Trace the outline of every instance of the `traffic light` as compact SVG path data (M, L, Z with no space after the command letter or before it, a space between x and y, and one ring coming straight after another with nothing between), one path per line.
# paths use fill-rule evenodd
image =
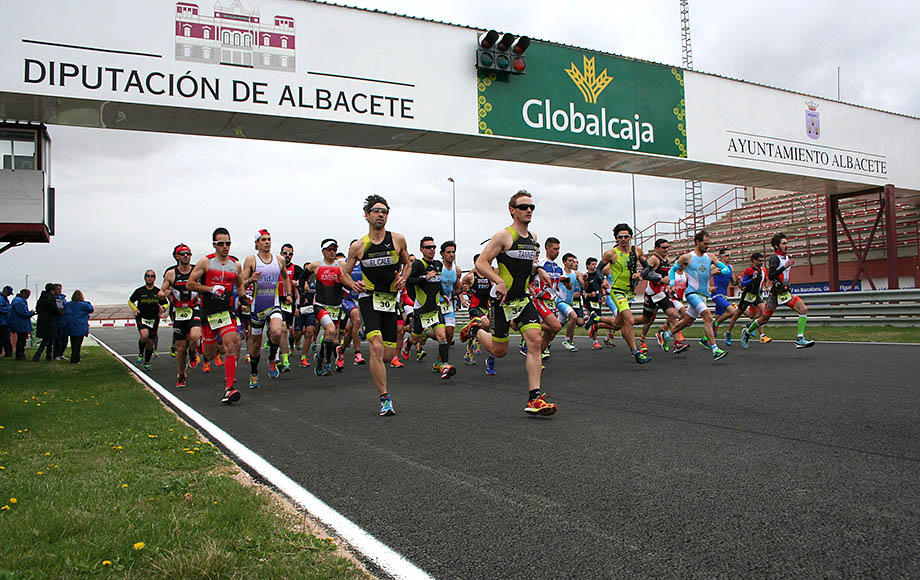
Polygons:
M476 67L481 70L503 72L514 74L525 74L526 64L524 53L530 44L530 39L524 36L517 38L511 33L501 34L494 30L490 30L480 35L476 57Z

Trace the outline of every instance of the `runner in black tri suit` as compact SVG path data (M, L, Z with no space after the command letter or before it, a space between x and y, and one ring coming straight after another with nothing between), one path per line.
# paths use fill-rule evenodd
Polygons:
M532 274L537 271L543 280L549 284L549 279L545 271L536 268L535 261L538 254L535 235L528 230L535 207L531 194L522 190L511 196L508 206L513 221L512 225L496 233L486 245L475 264L476 269L496 284L491 292L492 304L492 335L480 328L481 319L473 318L461 331L461 341L471 336L477 338L483 347L495 357L503 357L508 353L509 329L510 323L515 322L527 345L526 366L529 395L524 411L532 415L550 415L556 412L557 404L546 402L541 390L541 318L528 294ZM498 267L497 273L492 267L492 260L497 260Z
M159 297L168 299L170 303L170 313L173 320L173 340L177 348L176 359L178 373L176 386L180 388L186 385L186 366L194 368L198 365L197 348L201 335L199 301L197 293L188 290L187 283L192 270L190 262L192 253L190 248L184 244L179 244L174 249L174 254L177 264L166 270Z
M156 273L152 270L147 270L144 275L145 285L134 290L129 300L129 305L134 313L139 336L138 346L139 353L135 362L139 365L143 363L145 370L151 370L150 360L154 350L160 318L166 313L163 307L166 303L165 298L159 298L159 288L155 287Z
M366 336L370 346L370 371L380 398L380 416L388 416L396 414L388 391L385 361L391 360L396 351L398 305L397 294L404 286L409 273L406 238L401 234L389 232L385 229L389 211L387 200L378 195L369 195L365 201L364 208L365 218L369 225L369 234L351 244L347 260L342 266L342 281L348 288L359 291L359 304ZM362 280L353 281L350 274L358 260L362 268Z
M441 280L443 265L441 261L433 259L437 245L431 236L424 236L420 242L421 257L412 264L407 282L408 287L415 287L416 301L412 333L412 341L420 351L424 343L426 330L431 329L438 343L439 360L433 364L433 371L440 373L441 379L446 380L455 374L456 370L449 362L449 344L447 339L442 304L452 307L444 298Z
M492 327L489 318L490 304L490 293L494 283L488 278L480 274L475 267L463 276L461 287L467 297L470 318L480 318L479 327L487 331ZM475 336L466 335L467 350L464 358L467 364L475 364L474 355L479 353L480 347L478 340ZM495 376L494 364L496 357L487 353L486 362L486 375ZM480 254L475 254L474 263L478 260Z

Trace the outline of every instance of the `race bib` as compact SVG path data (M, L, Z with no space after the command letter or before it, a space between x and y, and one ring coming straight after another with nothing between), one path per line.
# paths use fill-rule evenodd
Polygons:
M529 297L523 297L510 302L505 302L502 307L506 320L509 322L518 318L523 310L529 303Z
M211 329L218 329L233 324L233 318L229 311L222 311L220 312L214 313L207 316L208 323Z
M577 309L582 307L581 299L573 299L572 304L573 308Z
M150 329L154 328L157 319L151 319L141 318L141 323L146 326L152 328Z
M439 322L439 311L432 311L420 315L420 322L423 329L431 327Z
M439 307L442 314L447 315L453 313L453 305L452 301L446 301L440 303Z
M792 300L792 293L789 291L784 291L778 295L778 303L783 304L784 304Z
M377 311L386 312L395 312L397 300L395 293L378 292L376 290L373 294L373 309Z
M282 312L288 313L292 313L293 311L293 305L291 304L287 304L282 302L280 305L280 310L281 308Z
M341 318L342 310L340 306L322 306L329 313L330 317L337 320Z
M600 310L600 303L596 301L590 301L590 299L587 303L589 308L593 309L594 310Z
M665 292L662 291L655 294L651 296L651 301L656 302L660 301L665 298Z
M743 301L746 302L753 304L757 301L758 297L756 293L746 292L743 297Z
M189 307L175 307L175 321L182 321L191 320L193 313L193 309Z
M555 300L551 299L542 299L544 305L546 309L551 310L549 311L555 310L556 307Z
M300 311L301 315L306 315L311 314L314 312L314 308L312 304L311 305L301 306Z

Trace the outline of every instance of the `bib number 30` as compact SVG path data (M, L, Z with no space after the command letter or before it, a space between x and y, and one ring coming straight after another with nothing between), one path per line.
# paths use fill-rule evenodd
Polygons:
M373 292L373 308L378 311L385 312L394 312L396 304L396 295L393 293Z

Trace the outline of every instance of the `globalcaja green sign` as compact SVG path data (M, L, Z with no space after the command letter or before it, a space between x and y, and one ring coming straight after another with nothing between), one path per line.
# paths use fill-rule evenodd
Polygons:
M478 71L479 133L681 157L687 156L683 70L566 47L534 42L526 52L527 74L503 77L501 73Z

